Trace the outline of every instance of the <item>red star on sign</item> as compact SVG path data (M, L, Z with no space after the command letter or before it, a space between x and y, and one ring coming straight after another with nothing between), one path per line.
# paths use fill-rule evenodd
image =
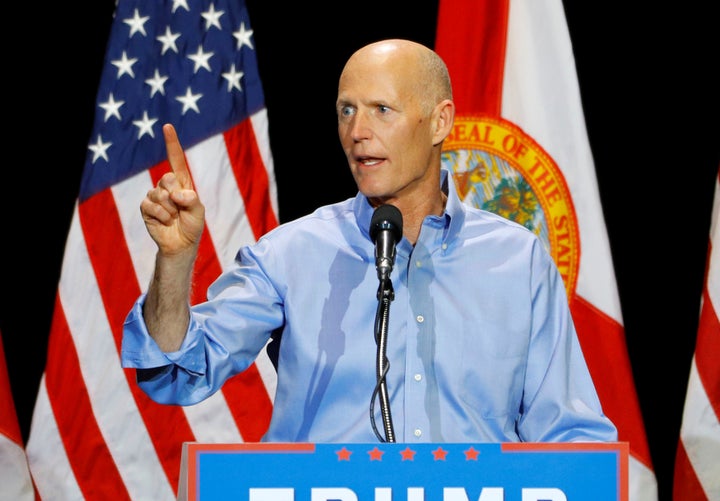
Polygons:
M417 453L408 447L407 446L404 450L400 451L400 453L402 457L402 461L407 461L405 460L413 461L414 459L414 455Z
M465 456L467 461L472 460L477 461L479 453L480 452L476 450L471 446L468 450L464 451Z
M371 450L367 452L370 456L370 460L373 461L380 461L382 460L382 456L384 452L379 450L377 446L376 446Z
M444 461L448 452L444 450L440 447L439 446L436 450L432 451L433 456L435 461L441 460Z
M338 457L338 461L349 461L350 459L350 455L353 453L347 449L347 448L343 446L343 448L338 451L336 451L336 453Z

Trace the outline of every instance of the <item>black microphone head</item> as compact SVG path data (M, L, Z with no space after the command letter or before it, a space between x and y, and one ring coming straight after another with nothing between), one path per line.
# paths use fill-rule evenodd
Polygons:
M389 230L393 235L395 243L399 242L402 236L403 228L403 221L401 211L396 207L389 204L385 204L376 208L372 216L369 232L373 243L375 243L379 232L383 230Z

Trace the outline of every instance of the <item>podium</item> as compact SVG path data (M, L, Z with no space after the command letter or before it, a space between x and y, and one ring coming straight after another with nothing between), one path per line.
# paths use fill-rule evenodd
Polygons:
M601 443L350 443L343 444L267 443L208 444L190 442L183 444L178 501L238 500L242 501L628 501L628 464L629 444L625 442Z

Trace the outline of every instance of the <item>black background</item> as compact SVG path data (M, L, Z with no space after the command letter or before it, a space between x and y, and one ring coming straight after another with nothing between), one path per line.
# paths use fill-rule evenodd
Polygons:
M662 501L671 499L672 472L696 330L705 265L714 183L720 161L720 39L711 2L657 3L628 8L628 2L563 1L572 40L585 115L616 272L630 358ZM2 247L0 323L13 393L24 440L28 436L36 392L44 367L52 312L63 253L95 111L95 98L115 4L110 0L91 2L49 2L16 12L6 12L6 26L12 23L19 34L5 43L3 118L5 134L10 133L2 174ZM266 100L282 223L313 210L316 206L352 196L356 191L337 139L334 103L340 69L351 52L364 43L386 37L406 37L434 46L438 0L338 2L322 7L315 3L247 0Z

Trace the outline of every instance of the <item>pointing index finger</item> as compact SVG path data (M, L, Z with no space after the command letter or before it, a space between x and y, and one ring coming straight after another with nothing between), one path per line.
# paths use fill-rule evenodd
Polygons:
M172 124L166 123L162 127L166 148L167 156L170 166L178 181L183 189L192 189L192 182L187 165L183 149L180 143L176 132Z

